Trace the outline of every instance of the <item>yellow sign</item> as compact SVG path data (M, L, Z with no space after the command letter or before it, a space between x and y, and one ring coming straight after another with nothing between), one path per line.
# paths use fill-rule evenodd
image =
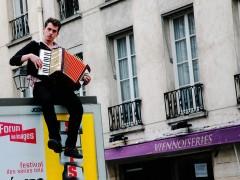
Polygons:
M83 167L83 172L84 180L97 180L98 176L97 164L96 147L95 139L94 120L94 115L91 113L85 113L83 116L82 125L82 129L83 133L81 135L81 144L83 156L83 164L78 164ZM47 145L48 139L48 133L47 128L45 123L44 126L44 141L45 147L46 169L46 174L47 180L61 180L62 178L62 174L64 169L64 165L60 163L60 156L52 151L53 150L48 149ZM57 118L64 121L67 121L69 116L68 114L59 114L58 113Z

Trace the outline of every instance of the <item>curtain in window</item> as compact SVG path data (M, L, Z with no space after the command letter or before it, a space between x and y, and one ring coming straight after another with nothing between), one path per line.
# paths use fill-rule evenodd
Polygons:
M14 18L20 17L20 16L24 15L27 11L27 0L13 0L14 10Z
M79 11L79 5L78 0L57 0L59 1L60 13L60 17L62 20L72 16L75 14Z
M138 84L136 66L136 59L135 50L134 39L133 35L130 35L117 39L116 43L117 47L117 57L119 73L119 77L121 94L121 98L122 102L126 102L134 99L138 97L139 95L138 88Z
M130 93L129 76L128 65L127 52L126 41L126 37L117 40L117 46L119 69L119 76L120 80L121 94L122 100L123 102L129 99L130 99Z
M173 19L173 29L174 41L176 56L176 64L177 70L178 84L181 89L179 92L179 105L184 113L187 114L191 111L192 108L198 106L198 103L194 101L197 100L199 95L194 93L194 89L185 86L193 85L199 81L199 68L198 61L197 46L195 30L194 16L193 13L189 13L180 16Z
M193 84L199 81L199 72L197 48L196 38L195 31L194 17L193 13L189 13L191 14L186 14L181 16L174 19L173 20L173 25L174 35L176 54L177 72L179 83L179 87L182 87L188 85ZM191 82L191 76L193 76L193 78L194 82ZM187 48L188 44L189 44L190 49ZM187 17L187 21L186 23L186 19Z
M133 82L134 98L138 98L139 97L138 82L137 76L136 63L135 47L134 40L134 36L132 35L130 35L130 46L131 60L132 68Z
M193 71L194 81L195 83L199 81L199 67L198 62L197 45L195 31L194 17L193 13L190 13L188 16L189 31L190 37L191 54L192 61L193 67Z
M180 87L190 83L189 73L189 69L187 53L187 46L186 42L185 31L184 16L181 16L181 17L174 19L173 23L174 25L174 33L175 41L176 53L177 69L178 73L179 85Z

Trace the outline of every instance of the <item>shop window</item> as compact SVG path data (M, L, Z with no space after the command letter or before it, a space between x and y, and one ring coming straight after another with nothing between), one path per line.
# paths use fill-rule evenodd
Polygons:
M138 162L125 164L120 165L120 180L131 180L135 179L140 180L179 180L214 180L211 153L207 154L207 153L201 154L185 155L174 157L161 158L153 160L148 160L146 159Z

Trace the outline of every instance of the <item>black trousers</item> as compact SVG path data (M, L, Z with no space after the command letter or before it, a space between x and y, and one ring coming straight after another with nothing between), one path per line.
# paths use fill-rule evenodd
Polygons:
M69 118L68 127L67 138L65 144L66 147L74 148L76 145L78 135L78 131L80 127L81 122L83 113L83 107L81 102L79 98L74 92L74 90L68 87L64 87L57 84L52 83L48 83L41 81L43 82L39 82L35 83L33 93L34 99L36 100L38 104L42 106L42 109L46 124L47 124L49 134L49 138L52 139L61 140L60 131L60 123L57 119L54 107L54 104L59 104L65 106L70 116Z

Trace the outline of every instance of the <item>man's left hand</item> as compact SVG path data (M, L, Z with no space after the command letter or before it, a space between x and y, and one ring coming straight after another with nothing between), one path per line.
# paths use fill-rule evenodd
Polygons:
M91 77L87 74L85 74L82 79L83 81L83 85L86 85L91 81Z

